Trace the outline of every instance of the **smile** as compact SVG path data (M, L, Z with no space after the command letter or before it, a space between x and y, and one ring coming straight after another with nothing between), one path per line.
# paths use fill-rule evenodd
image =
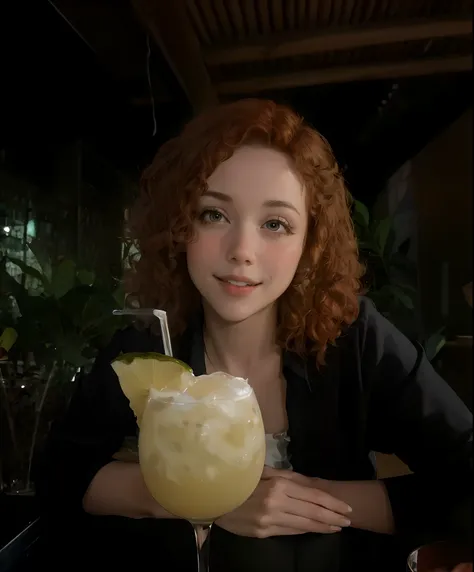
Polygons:
M233 285L242 287L247 286L254 286L254 285L249 283L237 281L231 280L221 280L223 281Z
M254 291L261 283L257 283L247 279L243 279L239 280L228 277L223 277L221 278L216 276L216 278L226 293L235 296L242 296L247 295Z
M246 276L228 275L224 276L215 276L218 280L232 284L238 286L256 286L261 283L253 280Z

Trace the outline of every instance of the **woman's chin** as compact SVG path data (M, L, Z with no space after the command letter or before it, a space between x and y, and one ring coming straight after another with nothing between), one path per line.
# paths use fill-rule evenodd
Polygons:
M230 325L244 322L256 314L258 310L231 309L227 308L214 308L213 313L215 314L219 321Z
M209 318L213 316L223 323L231 325L232 324L238 324L246 321L268 311L271 311L273 304L267 305L246 304L241 302L237 304L227 303L211 304L208 302L204 302L204 307L209 313Z

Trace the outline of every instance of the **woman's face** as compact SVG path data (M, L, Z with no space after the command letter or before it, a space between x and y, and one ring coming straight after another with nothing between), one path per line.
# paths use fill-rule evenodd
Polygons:
M208 180L208 191L200 199L194 230L197 238L187 246L187 260L190 277L203 298L204 305L209 307L225 322L239 322L272 306L290 285L302 254L307 226L307 210L303 186L291 166L290 160L282 153L268 148L253 146L244 146L236 151L231 158L220 164Z

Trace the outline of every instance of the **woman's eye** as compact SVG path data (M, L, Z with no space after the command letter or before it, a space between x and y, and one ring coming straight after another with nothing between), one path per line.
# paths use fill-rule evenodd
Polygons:
M221 222L224 218L223 214L218 211L214 210L206 210L201 213L200 217L199 217L202 222L209 223L216 223Z
M277 220L271 220L267 222L266 222L264 226L269 230L273 232L277 232L281 231L288 232L290 230L287 225L281 221Z

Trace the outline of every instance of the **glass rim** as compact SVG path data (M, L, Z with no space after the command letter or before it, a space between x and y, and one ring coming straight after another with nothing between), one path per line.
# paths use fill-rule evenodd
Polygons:
M152 396L150 392L147 399L147 403L153 401L167 401L170 405L174 404L179 405L189 405L197 403L208 405L214 403L225 402L227 403L240 401L255 395L253 388L249 386L250 390L244 395L229 397L198 398L184 399L179 396L171 395L167 395L163 397L159 397L160 391L155 389L156 395Z

